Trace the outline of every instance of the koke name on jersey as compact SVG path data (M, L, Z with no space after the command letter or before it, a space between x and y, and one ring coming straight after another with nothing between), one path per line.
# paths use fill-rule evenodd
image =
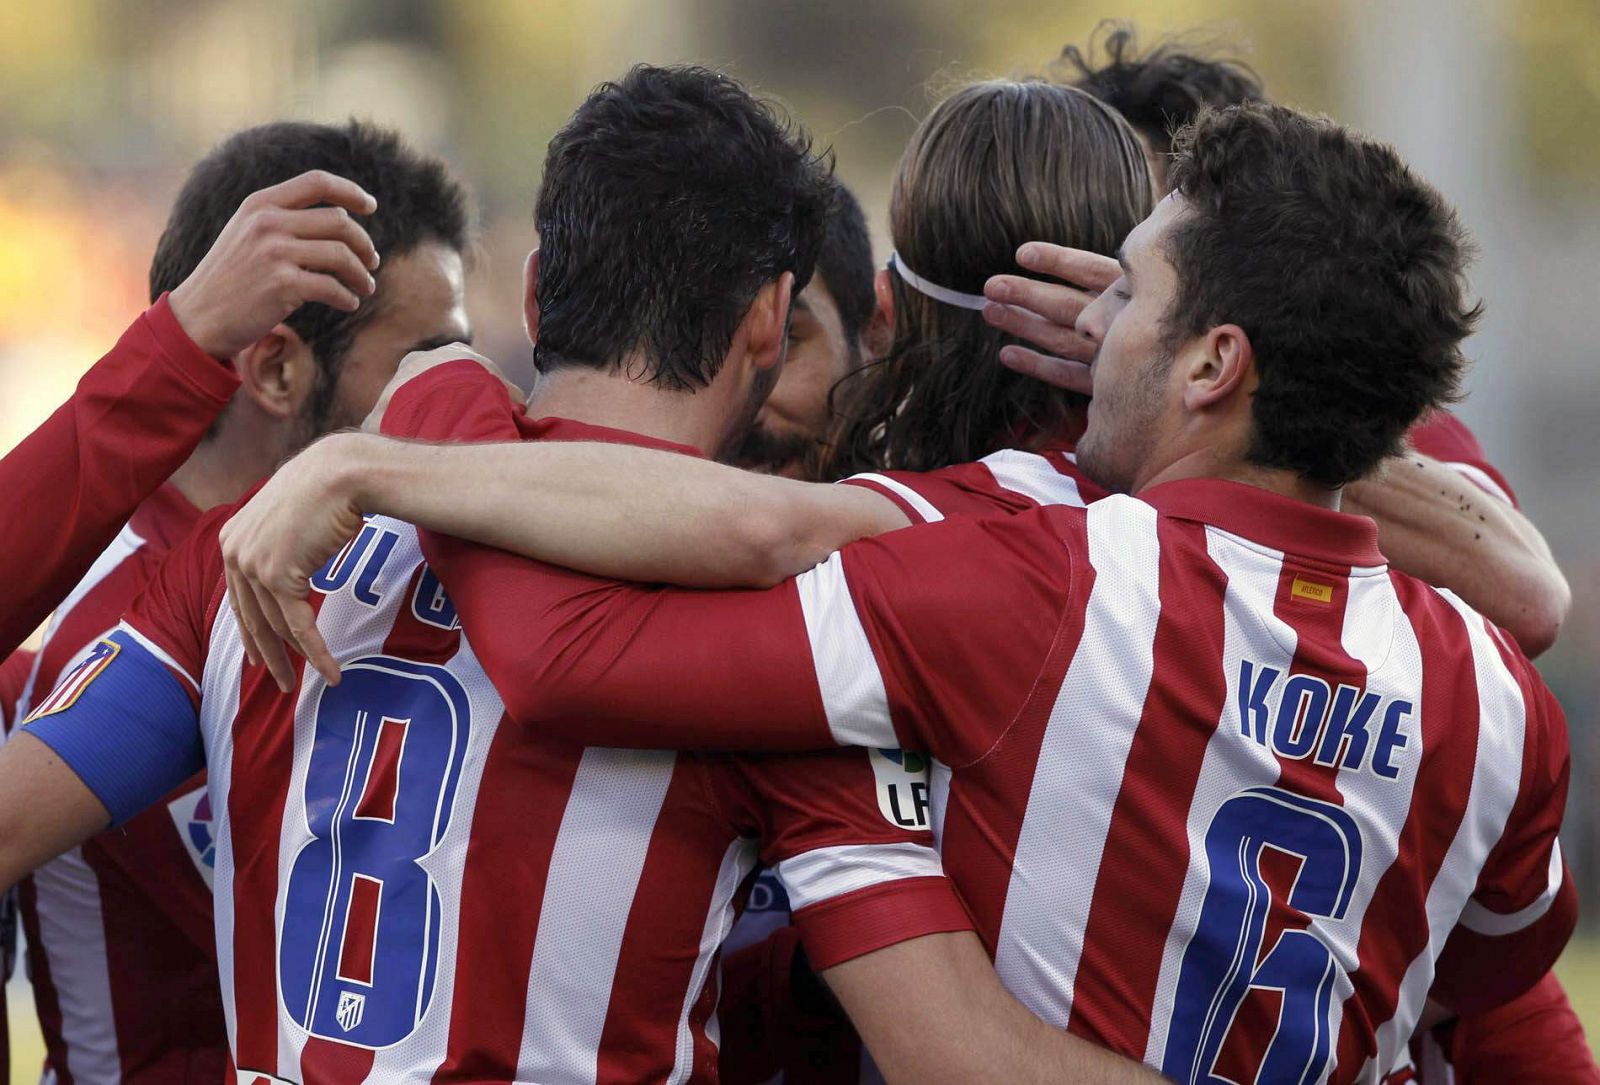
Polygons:
M1412 701L1386 697L1343 682L1332 690L1326 680L1311 674L1286 672L1245 658L1240 661L1237 686L1240 733L1285 758L1300 760L1311 755L1317 764L1358 772L1365 768L1384 779L1397 779L1401 771L1393 758L1410 744L1405 722L1416 713Z

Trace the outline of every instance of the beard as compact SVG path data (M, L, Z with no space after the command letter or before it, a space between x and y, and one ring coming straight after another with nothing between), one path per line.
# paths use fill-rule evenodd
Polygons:
M1157 423L1162 411L1164 385L1175 356L1171 350L1165 350L1139 368L1124 384L1112 389L1097 389L1088 409L1088 424L1076 450L1078 467L1094 482L1112 493L1131 493L1155 445Z
M730 456L729 463L744 469L773 474L786 474L796 478L804 470L807 458L818 443L814 438L796 431L777 432L758 426L752 427Z

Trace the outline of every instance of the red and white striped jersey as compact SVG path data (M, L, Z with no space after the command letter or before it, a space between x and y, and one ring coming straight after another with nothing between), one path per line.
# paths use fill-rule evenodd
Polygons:
M657 685L655 723L678 743L898 744L930 751L951 770L934 810L943 856L1011 990L1040 1016L1163 1069L1179 1079L1372 1081L1395 1062L1430 989L1465 1010L1513 995L1548 969L1574 920L1556 839L1566 783L1565 730L1559 709L1515 647L1456 599L1384 567L1371 523L1226 482L1183 482L1077 509L1055 506L1000 519L948 521L857 543L791 584L767 593L652 592L620 643L587 662L571 657L517 713L603 741L650 741L600 702L637 703L644 672L692 627L700 648L754 682ZM505 560L476 551L441 565L469 631L495 612L543 606L561 594L543 575L514 580ZM509 643L494 650L493 674L518 658ZM496 591L471 563L498 571Z
M344 673L334 688L311 673L286 697L262 670L245 666L236 624L223 598L216 515L174 555L128 617L126 630L181 675L197 700L216 821L216 928L224 1007L240 1081L700 1082L716 1080L718 951L759 858L783 877L820 968L922 934L970 928L970 921L942 875L928 834L893 801L913 782L891 757L861 749L786 759L596 749L549 739L509 722L410 526L376 518L314 579L321 628Z
M1372 523L1233 483L1190 480L1077 508L1053 505L1007 517L951 520L858 542L796 580L766 592L673 591L609 584L425 534L433 561L513 717L600 743L804 748L825 742L924 749L950 769L933 811L947 870L964 895L1008 987L1038 1014L1186 1080L1376 1080L1395 1063L1430 990L1465 1013L1505 1000L1543 976L1570 932L1575 906L1556 842L1567 779L1565 720L1530 664L1504 636L1453 596L1386 568ZM467 364L443 367L396 395L385 427L404 436L492 438L522 424L497 382ZM1007 452L966 477L967 491L987 477L1031 501L1065 486L1061 462ZM685 645L724 682L658 680ZM541 617L538 653L495 631L522 613ZM582 621L596 595L622 628L611 634ZM546 659L536 690L514 679Z
M0 1085L10 1085L10 1061L6 987L13 972L16 930L13 892L0 892ZM35 655L32 651L19 649L0 662L0 741L17 719L16 709Z
M36 871L19 885L30 978L47 1054L46 1068L60 1085L211 1085L226 1073L227 1050L216 971L210 886L211 828L203 774L115 832L100 834ZM53 616L21 697L18 718L27 716L34 691L48 691L113 627L174 546L188 534L201 515L169 484L146 500Z

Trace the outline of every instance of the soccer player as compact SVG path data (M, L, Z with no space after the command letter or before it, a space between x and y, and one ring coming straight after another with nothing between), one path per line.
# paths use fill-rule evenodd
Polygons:
M462 261L467 242L466 195L439 160L417 154L390 130L354 122L338 125L273 123L235 133L196 165L179 193L151 264L150 289L197 344L186 349L228 360L241 388L207 433L193 454L144 502L55 614L27 685L41 698L106 634L206 509L232 502L313 437L360 422L406 352L470 335L464 309ZM19 886L31 977L51 1075L63 1083L121 1085L221 1082L227 1071L228 1049L217 969L211 893L216 825L202 774L182 783L156 807L46 865ZM339 271L365 301L357 309L311 301L288 312L259 308L245 282L295 274L320 260ZM340 206L291 212L332 186L347 190L359 221ZM322 219L327 240L293 241L296 218ZM266 261L272 245L283 246L285 264ZM300 198L292 187L326 177Z
M831 389L881 352L888 328L876 298L871 243L865 218L852 191L836 178L827 229L812 280L794 301L786 358L781 375L730 462L742 467L795 478L812 477L829 427Z
M1004 995L932 853L918 779L891 756L862 750L769 760L591 749L512 726L405 523L371 520L318 575L319 608L346 668L334 686L310 671L281 693L261 669L243 666L238 621L222 600L219 509L170 557L120 629L67 675L0 759L0 882L104 821L139 808L204 755L217 822L217 930L229 1031L241 1080L714 1081L716 954L758 850L785 880L819 967L870 1004L863 1031L887 1036L886 1058L903 1080L965 1081L995 1068L1009 1080L1046 1080L1095 1065L1116 1070L1093 1080L1131 1080L1143 1070L1050 1032ZM529 263L540 404L565 415L528 423L526 436L554 442L584 437L679 450L731 448L781 361L791 291L811 274L829 196L825 172L770 114L730 79L699 69L640 68L595 92L551 145L536 214L543 248ZM690 658L663 678L699 678ZM599 599L590 621L617 631Z
M1408 433L1408 449L1371 477L1352 483L1345 491L1346 510L1370 516L1379 524L1381 550L1396 566L1431 583L1448 587L1515 636L1523 650L1536 657L1553 643L1572 601L1569 588L1538 528L1520 512L1504 479L1486 461L1474 435L1443 406L1425 415ZM1160 191L1166 191L1173 132L1194 120L1202 108L1265 100L1256 74L1237 60L1197 52L1181 41L1164 41L1141 53L1131 26L1107 22L1101 62L1094 62L1094 48L1065 47L1054 72L1120 111L1138 131ZM1001 352L1002 361L1073 391L1087 391L1082 344L1070 328L1087 297L1055 308L1044 323L1027 305L1028 285L1011 276L1002 282L1013 291L1006 305L992 306L985 314L995 326L1041 345L1046 354L1014 343ZM1077 286L1098 293L1117 278L1117 269L1106 261L1081 261L1068 270ZM1048 249L1031 249L1019 261L1032 277L1060 273Z
M1078 455L1084 472L1119 495L1080 509L1052 505L1009 518L956 519L857 543L768 593L635 590L620 639L578 624L592 594L629 590L539 568L507 554L423 536L485 666L519 721L610 742L803 747L833 742L925 748L951 769L932 791L941 851L1009 988L1040 1016L1181 1079L1358 1080L1394 1064L1430 993L1450 1009L1474 1013L1516 996L1544 974L1571 932L1576 906L1556 841L1567 783L1566 728L1558 706L1517 647L1458 599L1385 566L1371 521L1337 512L1340 487L1379 465L1422 413L1454 393L1474 312L1463 300L1463 242L1452 212L1385 147L1282 107L1253 105L1201 116L1173 167L1176 190L1122 245L1123 276L1080 317L1078 331L1096 343L1096 396ZM296 488L370 507L405 507L413 518L599 571L712 584L742 543L722 540L734 507L749 521L806 503L818 521L907 521L881 494L774 480L604 445L503 450L394 445L358 436L323 446L318 485L303 471L234 523L243 539ZM390 432L435 437L419 399L443 397L451 436L496 436L515 423L503 391L462 362L394 393L384 423ZM687 659L730 681L660 682L664 661ZM302 619L278 615L324 669L330 664ZM825 527L788 542L791 565L813 558ZM513 613L547 635L497 638L494 627ZM302 573L290 560L260 582L282 595ZM418 483L451 477L450 494Z

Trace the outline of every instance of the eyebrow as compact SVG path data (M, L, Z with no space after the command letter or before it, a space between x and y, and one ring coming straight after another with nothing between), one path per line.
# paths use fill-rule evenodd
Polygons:
M410 347L406 353L415 353L428 351L455 343L471 346L473 342L473 333L470 329L463 335L445 334L415 343Z
M1124 276L1131 280L1133 277L1133 270L1127 258L1124 247L1119 246L1115 254L1117 261L1123 272Z

